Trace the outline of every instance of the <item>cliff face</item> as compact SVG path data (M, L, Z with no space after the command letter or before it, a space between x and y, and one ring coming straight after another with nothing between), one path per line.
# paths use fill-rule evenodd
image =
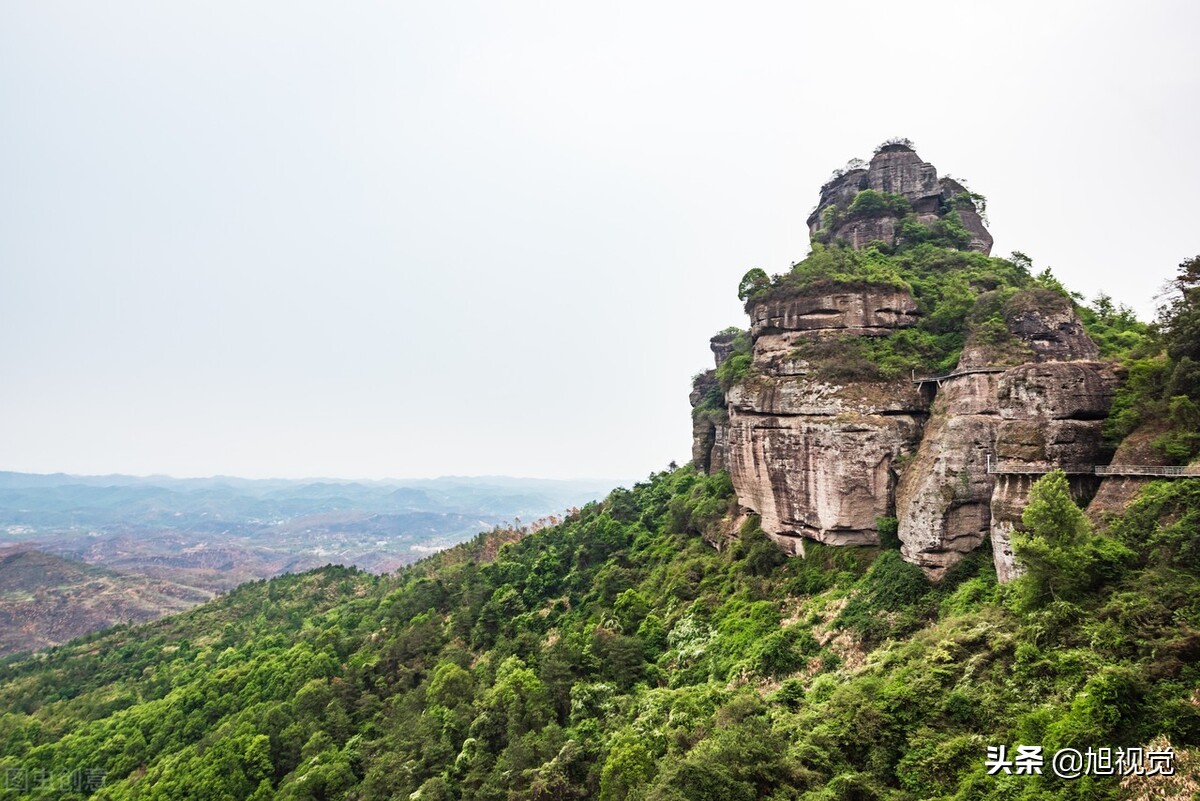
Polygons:
M991 534L998 571L1005 580L1013 575L1009 534L1019 525L1030 482L1009 476L1026 476L1057 467L1069 468L1095 465L1101 449L1100 425L1110 406L1115 378L1107 366L1093 361L1099 350L1084 331L1068 298L1045 290L1028 290L1018 293L1003 306L1006 335L995 343L978 336L970 338L952 377L943 381L916 457L905 472L897 497L898 532L905 558L923 567L931 577L938 578ZM1008 469L1013 473L989 472Z
M975 209L977 199L955 180L944 178L906 146L884 146L866 168L852 169L826 185L808 225L815 238L855 249L882 242L884 256L835 263L825 278L810 275L817 267L796 265L794 279L779 279L748 299L749 349L736 376L726 369L726 389L722 392L712 371L698 377L692 400L700 414L696 416L694 459L702 468L728 471L742 508L761 516L762 529L791 554L802 554L804 539L835 545L879 543L879 519L896 517L902 556L936 580L990 538L1001 579L1015 575L1009 537L1018 526L1033 478L1055 467L1088 469L1100 459L1102 422L1111 403L1116 377L1087 335L1068 297L1034 286L1028 274L1001 260L953 257L953 249L917 268L914 279L925 283L925 300L879 272L891 247L904 247L905 237L923 237L913 224L927 227L939 246L989 253L992 241ZM953 337L955 324L965 337L956 366L933 371L923 355ZM733 354L731 334L712 343L718 367ZM933 280L941 288L929 290L929 270L959 271ZM912 375L887 359L907 354ZM1073 485L1082 496L1096 489L1082 478ZM1007 278L988 276L988 269L1011 271ZM956 303L958 317L949 318L943 308Z
M998 420L997 385L999 376L994 373L974 373L945 381L937 396L914 459L906 466L897 491L895 511L903 558L922 567L931 576L939 578L965 555L981 545L989 530L993 477L987 469Z
M1078 500L1086 500L1096 491L1097 481L1091 471L1099 459L1103 441L1101 428L1110 406L1118 378L1110 365L1089 360L1030 364L1007 370L998 386L1001 420L996 433L995 456L1000 471L993 494L991 529L994 560L999 578L1005 582L1017 574L1010 543L1012 532L1021 528L1021 517L1034 479L1056 466L1072 474L1071 488Z
M923 405L917 393L901 384L839 385L815 381L802 387L796 378L765 376L750 384L737 387L730 393L729 454L728 470L741 503L762 516L762 528L794 554L803 552L799 536L830 544L878 544L877 519L888 516L895 487L894 462L915 448L921 429Z
M1132 465L1151 466L1165 466L1170 464L1170 460L1151 444L1160 436L1171 430L1172 426L1168 420L1150 420L1137 428L1122 440L1111 461L1112 466ZM1087 513L1093 522L1099 523L1107 516L1122 513L1127 505L1134 499L1145 486L1144 480L1134 477L1119 475L1111 475L1103 478L1095 495L1088 504Z
M910 381L833 381L822 379L820 366L804 346L844 337L877 337L914 324L917 307L911 295L891 287L866 287L772 299L750 305L753 376L731 388L726 397L728 412L728 470L741 504L761 515L763 530L792 553L802 553L802 537L830 544L878 544L877 519L888 516L893 502L895 479L894 462L915 450L928 402Z
M749 311L751 322L751 334L757 344L765 337L778 337L789 346L801 338L844 334L874 336L884 336L896 329L914 325L918 314L917 304L909 293L889 287L868 287L860 290L850 289L819 291L781 299L773 299L752 305Z

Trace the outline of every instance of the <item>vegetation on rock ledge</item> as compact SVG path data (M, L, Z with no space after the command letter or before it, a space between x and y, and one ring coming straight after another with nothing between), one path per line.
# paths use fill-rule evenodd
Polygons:
M1015 290L1037 286L1026 265L973 252L923 244L895 249L879 246L858 250L814 244L812 254L766 285L760 282L746 298L747 311L756 304L816 292L873 289L906 291L916 300L919 315L915 326L898 329L885 337L845 337L832 343L805 343L797 356L809 360L831 378L893 378L911 372L948 372L954 368L972 326L985 325L1004 311L997 305L980 318L975 303L986 293L998 293L1002 299L1011 298Z

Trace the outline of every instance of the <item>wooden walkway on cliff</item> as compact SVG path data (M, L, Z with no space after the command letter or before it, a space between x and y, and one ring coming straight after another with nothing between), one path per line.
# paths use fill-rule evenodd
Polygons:
M1115 464L1105 465L1074 465L1038 466L1026 464L1011 464L993 459L989 454L987 462L987 473L994 475L1043 475L1058 469L1069 475L1092 475L1100 477L1116 476L1123 477L1175 478L1200 478L1200 467L1136 465Z
M941 376L916 377L914 369L911 382L919 386L929 383L936 383L940 389L944 381L968 375L1006 372L1007 368L990 367L988 368L976 368L957 371Z

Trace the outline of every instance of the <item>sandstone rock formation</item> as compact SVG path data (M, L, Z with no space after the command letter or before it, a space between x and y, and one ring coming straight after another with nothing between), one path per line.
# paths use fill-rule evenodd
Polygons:
M990 537L999 576L1005 581L1015 574L1009 537L1018 527L1032 481L1051 468L1075 469L1072 488L1083 499L1095 491L1096 480L1081 474L1102 458L1101 426L1110 406L1117 377L1086 333L1070 299L1049 289L1004 287L978 271L954 280L980 282L970 287L976 306L967 316L968 336L954 371L939 380L913 380L871 367L858 343L881 342L921 323L925 308L897 281L857 279L780 283L748 300L750 367L722 393L713 370L697 377L693 391L695 464L703 470L727 470L743 510L759 514L763 530L791 554L803 554L804 539L835 545L878 544L880 518L896 517L902 556L937 580ZM857 249L877 240L893 246L915 224L942 228L956 248L989 253L992 243L970 194L959 182L942 177L904 143L882 147L866 168L853 168L824 186L809 225L815 240L840 241ZM725 332L711 343L718 368L735 353L746 354L746 340ZM854 198L873 189L870 207Z
M980 372L945 381L934 403L915 458L905 467L896 495L896 514L903 558L920 566L932 577L939 578L965 555L981 545L988 533L991 523L990 503L993 491L993 477L987 470L999 417L996 387L1000 376L996 373Z
M994 560L999 578L1004 582L1017 574L1010 543L1012 532L1021 528L1021 518L1033 481L1050 469L1061 468L1070 474L1072 491L1079 500L1087 500L1096 491L1097 481L1092 471L1102 449L1102 425L1110 407L1117 380L1110 364L1086 361L1032 363L1011 369L1002 376L998 389L1002 422L996 432L995 455L1000 471L993 496L991 529Z
M1050 290L1041 289L1022 292L1007 304L1006 321L1010 334L1029 347L1033 355L1033 361L1054 361L1093 360L1099 357L1099 348L1086 333L1070 301L1066 298Z
M761 515L763 530L792 553L802 553L801 537L832 544L877 544L877 519L890 516L895 484L894 462L914 450L929 402L910 381L824 381L801 346L844 336L881 336L914 323L917 305L909 293L890 287L869 287L768 299L749 307L755 376L728 391L727 469L742 505Z
M713 336L710 340L710 348L714 355L715 367L719 368L733 353L737 336L737 332L731 331L725 331Z
M1153 446L1153 442L1173 428L1168 420L1149 420L1124 438L1112 458L1111 465L1166 466L1171 461L1158 449ZM1145 486L1144 479L1128 476L1114 475L1103 478L1095 495L1088 504L1087 514L1094 523L1101 523L1107 515L1122 513L1127 505L1134 499Z
M956 197L960 199L970 195L969 190L956 180L948 177L944 177L938 182L942 189L941 195L943 202L955 205L962 224L970 236L969 248L986 254L990 253L993 242L993 238L986 228L981 215L974 201L968 202L955 202Z
M881 148L871 160L865 177L868 188L881 192L903 195L910 199L917 214L936 214L942 189L938 182L937 172L933 165L923 161L908 145L892 144Z
M814 240L825 242L844 241L856 250L876 241L891 245L897 242L904 215L895 210L856 211L853 207L855 197L865 190L901 197L908 202L910 212L917 223L928 226L955 215L965 232L967 248L988 254L994 241L985 228L974 198L962 184L948 177L939 178L933 165L923 161L907 143L893 143L881 147L865 169L852 169L836 176L822 188L819 203L806 222Z
M774 298L752 305L749 311L751 319L751 335L757 339L765 335L790 336L793 341L802 336L840 335L845 334L875 336L885 335L896 329L916 324L917 305L909 293L889 287L869 287L855 290L832 290L783 298Z
M707 472L715 472L724 469L723 449L716 449L719 428L723 440L728 415L721 411L707 408L704 402L715 392L720 392L715 370L708 370L696 376L693 382L693 388L689 398L693 411L692 460L698 469Z
M1019 524L1030 482L1021 479L1057 467L1091 470L1101 449L1101 424L1111 402L1115 378L1108 366L1093 361L1099 349L1086 334L1068 298L1046 290L1022 290L1002 308L1008 337L997 342L971 337L952 378L944 380L914 461L907 468L897 494L896 512L903 555L937 580L966 554L980 546L990 531L998 570L1004 579L1012 576L1012 560L1008 537ZM988 472L990 459L1001 466L1028 473L995 475ZM1028 360L1006 370L1002 369L1016 359Z
M700 469L710 473L726 469L728 452L727 435L728 414L725 408L724 396L721 392L715 370L708 370L695 376L689 398L693 411L693 434L692 461ZM714 355L715 367L719 368L734 353L738 331L723 331L710 339L710 348Z
M890 515L895 484L894 462L915 449L924 416L924 401L910 382L834 384L788 375L762 375L752 382L734 387L729 394L728 471L741 504L762 516L762 529L792 553L803 553L799 536L830 544L878 544L877 519Z

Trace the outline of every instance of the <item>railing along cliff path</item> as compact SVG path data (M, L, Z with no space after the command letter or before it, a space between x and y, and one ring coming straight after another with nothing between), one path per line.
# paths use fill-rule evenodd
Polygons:
M1009 368L1003 368L992 367L988 368L976 368L956 371L942 376L935 376L917 377L914 369L912 373L912 383L919 386L928 383L936 383L940 389L944 381L963 376L975 374L1000 373L1004 372Z
M1069 475L1092 475L1104 477L1113 476L1167 478L1200 478L1200 466L1165 466L1116 464L1104 465L1064 465L1042 466L1024 464L1011 464L995 459L989 454L987 460L987 473L994 475L1042 475L1058 469Z
M994 475L1043 475L1058 469L1069 475L1082 475L1169 478L1200 478L1200 466L1171 466L1115 464L1103 465L1066 465L1038 466L1025 463L1009 464L996 459L990 453L987 458L987 473ZM992 367L984 367L956 371L945 375L918 377L912 372L912 382L918 386L935 382L940 388L945 381L967 375L1006 372L1008 368Z

